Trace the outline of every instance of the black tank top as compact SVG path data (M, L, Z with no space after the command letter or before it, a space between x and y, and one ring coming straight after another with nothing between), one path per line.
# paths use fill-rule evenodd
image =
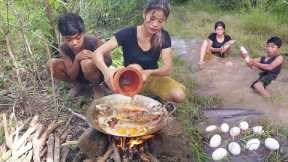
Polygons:
M269 72L267 73L271 72L273 75L274 79L276 79L282 68L282 64L279 65L270 71L269 71L262 69L260 69L264 71L265 72ZM260 60L260 63L265 64L271 64L279 55L275 56L274 56L270 58L267 60L265 60L265 56L262 56Z
M125 66L127 66L131 64L138 64L144 69L157 69L158 67L158 62L161 54L161 50L163 49L170 48L171 46L171 39L169 33L163 29L162 28L161 34L164 41L162 43L162 47L152 48L147 51L143 51L140 47L138 43L137 36L137 27L128 27L119 31L115 34L114 35L118 43L118 45L122 46L123 51L124 65Z

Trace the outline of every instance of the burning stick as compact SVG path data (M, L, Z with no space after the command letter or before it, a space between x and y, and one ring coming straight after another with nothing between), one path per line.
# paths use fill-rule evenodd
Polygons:
M68 120L63 130L64 130L64 131L60 137L60 143L64 143L65 142L68 135L70 131L70 130L69 126L71 121L73 117L73 114Z

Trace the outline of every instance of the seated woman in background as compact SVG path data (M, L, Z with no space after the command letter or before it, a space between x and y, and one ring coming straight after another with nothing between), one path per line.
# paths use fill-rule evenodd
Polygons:
M211 59L212 55L223 58L229 55L231 51L231 47L235 40L232 40L230 36L226 34L225 33L225 26L224 22L220 21L219 21L215 23L215 28L214 26L215 31L208 36L208 39L204 40L204 41L201 47L200 55L200 59L199 63L198 63L200 67L207 61Z

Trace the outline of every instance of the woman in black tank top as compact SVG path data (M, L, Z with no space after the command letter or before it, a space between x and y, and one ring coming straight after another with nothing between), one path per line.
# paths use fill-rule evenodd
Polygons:
M104 63L103 59L104 53L112 51L115 47L121 46L123 50L124 66L128 66L136 68L140 71L147 87L148 82L150 82L151 78L162 77L153 85L157 85L162 81L162 86L166 86L165 90L168 90L158 96L164 100L168 100L176 102L183 102L185 95L183 85L170 78L162 80L163 78L169 76L172 70L172 63L171 40L169 34L162 27L169 15L170 11L170 5L168 0L150 0L144 10L144 20L142 24L138 26L125 28L116 33L112 38L95 51L93 59L96 65L103 73L105 78L105 81L113 91L113 87L111 81L113 75L115 71L108 68ZM158 65L158 61L162 58L163 64L160 68ZM161 92L161 88L158 87Z
M217 57L219 57L223 58L229 55L231 47L231 45L235 42L229 35L225 34L225 24L221 21L217 21L219 22L216 22L214 27L215 31L214 33L211 33L206 41L205 39L201 47L199 64L200 68L201 68L204 63L210 59L211 55L212 54Z

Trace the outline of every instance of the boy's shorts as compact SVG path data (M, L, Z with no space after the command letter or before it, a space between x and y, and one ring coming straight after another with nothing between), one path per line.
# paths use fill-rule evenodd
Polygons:
M158 96L159 97L163 100L167 100L169 97L169 93L170 95L171 90L180 90L185 91L185 86L175 80L170 77L166 77L150 76L147 80L145 84L144 91L146 91L152 95Z
M254 86L258 81L259 83L259 81L263 83L264 88L266 88L266 86L268 86L275 78L273 74L273 73L262 72L259 74L259 78L255 81L252 83L251 88L255 89L253 88L255 88Z

